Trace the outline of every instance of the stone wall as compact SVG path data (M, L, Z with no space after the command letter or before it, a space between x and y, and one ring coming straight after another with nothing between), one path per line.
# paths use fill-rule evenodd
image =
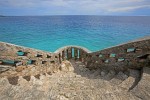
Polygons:
M4 60L8 60L15 61L17 62L11 67L12 69L14 65L14 70L21 72L25 70L23 69L28 69L25 73L24 71L23 75L28 75L32 74L36 75L40 73L51 73L56 71L59 70L61 64L63 60L71 60L71 59L83 62L89 69L98 69L96 68L111 70L111 69L116 70L121 70L123 71L129 69L139 69L145 66L149 66L150 64L150 37L146 37L148 38L145 38L134 41L120 45L109 48L95 52L91 52L85 48L77 46L68 46L58 49L56 52L52 53L42 51L24 47L19 46L7 43L0 42L0 64L3 65ZM22 73L13 73L16 74L22 74ZM33 70L34 67L37 70ZM33 72L30 72L32 68Z
M86 66L89 66L91 68L95 67L95 68L99 67L104 68L120 70L125 70L129 68L137 69L146 66L150 65L149 64L150 58L149 60L150 52L150 37L148 38L136 41L131 42L124 44L109 48L96 52L93 52L89 54L90 56L91 57L87 59L87 62L89 62L89 65Z
M45 52L40 50L37 50L29 48L19 46L7 43L0 42L0 60L1 64L0 64L2 67L6 67L0 70L5 71L6 68L7 70L7 67L12 69L12 76L21 75L23 76L28 75L35 75L43 73L51 73L56 71L59 70L59 66L60 66L58 55L54 53ZM2 72L1 76L5 76ZM1 65L6 65L4 66Z
M139 39L135 41L130 42L116 46L112 47L102 50L95 52L91 52L88 50L84 48L75 46L69 46L62 48L58 50L57 51L57 55L59 52L60 57L62 60L66 58L71 59L80 60L85 63L86 66L91 69L101 68L104 69L122 70L126 70L131 68L134 69L140 69L141 67L148 66L150 65L150 37L146 37L146 38ZM69 52L67 55L68 57L63 56L64 52L68 52L69 50ZM74 53L73 55L77 55L74 57L72 57L72 52ZM79 53L77 52L79 49ZM79 56L78 58L77 56L78 54Z

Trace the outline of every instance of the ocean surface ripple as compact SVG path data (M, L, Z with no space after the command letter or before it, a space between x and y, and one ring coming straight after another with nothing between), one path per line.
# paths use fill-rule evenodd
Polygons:
M11 17L0 17L0 41L12 43L18 45L34 48L47 51L53 52L59 48L68 45L76 45L85 47L91 51L95 51L103 49L108 47L113 46L142 37L146 36L150 36L150 17L148 16L126 16L122 17L116 16L19 16L17 17L13 16Z

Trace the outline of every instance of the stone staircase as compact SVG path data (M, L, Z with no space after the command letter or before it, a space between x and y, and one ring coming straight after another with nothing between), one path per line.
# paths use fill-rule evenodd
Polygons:
M136 88L134 88L130 91L135 95L143 100L149 100L150 96L150 68L146 67L144 67L143 70L142 76L140 81L139 82L135 87Z
M85 65L83 63L79 62L74 63L74 61L72 61L72 65L75 66L76 66L75 69L75 73L82 73L80 74L82 77L86 77L90 79L100 79L110 82L110 84L116 85L127 89L130 90L134 88L138 83L140 81L141 73L140 75L141 71L142 70L137 70L131 69L125 72L119 71L121 72L116 72L113 70L109 70L111 71L96 69L98 70L91 70L87 69Z
M75 46L68 46L60 48L56 52L52 53L19 46L12 44L0 42L0 100L149 100L150 96L150 88L149 84L150 78L150 37L135 41L134 41L119 45L94 52L90 52L90 51L83 47Z
M1 78L0 81L0 100L140 100L145 99L143 100L148 100L150 91L149 90L149 84L145 85L145 83L149 83L147 79L149 79L149 75L150 69L148 68L144 69L143 72L143 76L141 80L142 81L139 81L140 75L140 70L134 70L132 69L128 71L124 72L116 72L112 70L106 71L108 70L103 70L99 69L95 70L90 70L82 63L78 61L76 62L72 60L71 62L65 61L63 62L67 68L65 71L64 69L50 75L46 73L45 75L41 74L40 73L39 79L34 76L31 76L30 80L28 81L24 78L21 76L19 76L17 85L14 85L10 84L6 78ZM141 98L137 97L140 95ZM135 82L139 82L135 84Z

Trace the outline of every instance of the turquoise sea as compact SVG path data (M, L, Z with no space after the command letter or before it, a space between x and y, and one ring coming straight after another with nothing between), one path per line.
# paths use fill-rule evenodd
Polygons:
M79 16L18 16L0 17L0 41L7 42L19 45L38 49L53 52L57 49L64 46L69 45L76 45L85 47L92 51L96 51L102 49L122 43L146 36L150 36L150 17L148 16L115 16L81 16L77 15Z

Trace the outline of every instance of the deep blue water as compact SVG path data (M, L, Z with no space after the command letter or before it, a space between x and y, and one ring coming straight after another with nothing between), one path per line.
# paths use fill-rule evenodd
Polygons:
M15 44L34 48L48 51L53 52L57 49L63 46L70 45L76 45L85 47L92 51L96 51L102 49L122 43L142 37L146 36L150 36L150 17L146 16L136 17L135 16L131 17L127 17L107 16L35 16L25 17L21 16L23 17L0 17L0 41L7 42Z

